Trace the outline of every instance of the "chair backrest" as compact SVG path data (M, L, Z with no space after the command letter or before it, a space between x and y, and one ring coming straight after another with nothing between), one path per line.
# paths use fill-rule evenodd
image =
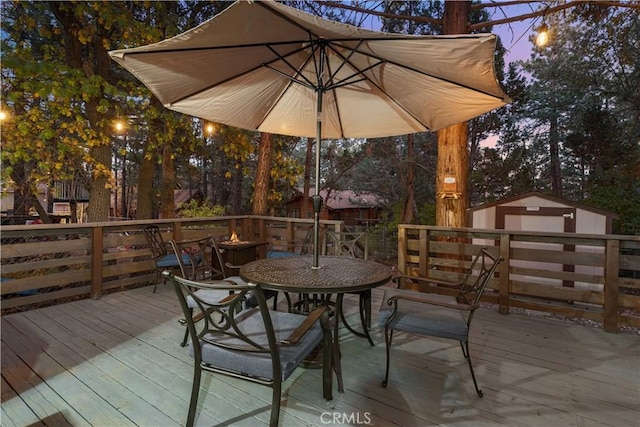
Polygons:
M353 258L368 259L368 234L365 232L338 231L332 230L325 230L325 244L324 248L325 254L341 256L349 256Z
M167 255L168 251L167 246L164 241L162 235L158 226L154 225L149 225L144 230L145 236L152 252L154 258L157 259Z
M227 269L226 264L223 258L222 251L216 242L214 238L211 238L212 257L211 264L212 279L223 279L228 277L231 275Z
M468 304L477 304L489 281L493 276L496 269L502 261L501 257L496 258L489 253L486 248L482 248L475 256L461 283L457 297L458 302Z
M210 237L184 241L171 240L170 244L173 249L181 271L181 277L193 280L216 279L221 279L217 273L217 270L212 267L211 259L213 250L212 239Z
M314 227L310 227L307 231L301 245L300 250L300 255L306 255L314 253Z
M238 285L225 281L211 281L204 283L181 278L165 271L173 285L184 313L188 329L193 343L204 342L218 347L240 351L259 353L269 353L276 362L273 366L279 366L279 354L272 322L264 294L261 287L257 285ZM268 342L257 342L242 332L243 328L238 327L238 322L250 316L255 316L258 310L262 315L257 317L263 321ZM255 296L258 302L258 307L243 311L243 302L250 291ZM194 323L191 306L187 303L187 298L198 307L203 315L203 322ZM216 301L206 297L209 293L200 291L215 291L224 291L230 295L226 298ZM197 360L201 360L200 354L201 346L193 345Z

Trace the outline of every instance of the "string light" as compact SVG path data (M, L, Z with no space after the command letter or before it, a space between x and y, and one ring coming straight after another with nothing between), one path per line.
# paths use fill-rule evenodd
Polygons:
M544 21L543 21L541 25L538 29L538 34L536 38L536 44L538 47L542 47L546 45L548 42L549 38L548 31L548 27Z

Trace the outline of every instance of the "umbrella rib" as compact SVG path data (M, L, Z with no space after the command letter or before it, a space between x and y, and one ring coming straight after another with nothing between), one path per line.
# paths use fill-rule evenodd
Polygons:
M334 76L336 76L339 71L343 68L345 64L347 64L349 60L356 52L360 46L364 43L364 39L360 39L357 45L352 49L350 51L349 55L343 58L343 60L339 67L332 73L330 78L330 82L333 82ZM331 45L330 48L339 56L340 56ZM343 80L343 81L347 80L352 77L351 76L349 77Z
M359 50L358 47L365 41L410 40L415 39L415 36L404 35L395 37L373 37L371 38L365 37L338 39L331 39L331 42L344 48L361 54L378 60L382 60L382 58ZM430 77L462 87L493 97L493 98L503 100L503 98L451 80L443 77L437 76L391 61L385 61L391 64L402 67L426 76ZM266 2L255 2L259 5L275 15L295 26L309 33L311 37L322 40L326 40L319 36L289 17L274 9ZM355 41L359 41L358 45L352 49L340 44L346 41ZM458 39L463 39L468 38L477 39L478 35L469 34L464 35L457 35L451 38Z
M343 62L340 67L347 63L354 69L359 71L343 80L343 84L336 87L344 86L348 84L357 83L355 82L345 82L359 73L363 78L357 81L365 80L375 87L392 102L426 129L430 129L430 127L409 110L399 103L395 98L391 96L377 84L364 74L367 71L387 62L385 59L370 55L363 52L357 52L379 61L375 64L373 64L365 69L360 70L354 65L349 62L349 58L351 58L353 52L356 48L353 49L351 54L346 57L339 51L333 47L331 47L335 54L343 59ZM336 101L336 107L339 111L337 94L333 94ZM340 133L344 136L344 131ZM348 49L347 47L343 47L344 49Z
M380 57L364 51L358 50L357 53L367 57L375 59L382 62L397 66L424 76L428 77L460 87L498 99L505 100L501 97L456 81L440 76L432 74L398 62ZM357 49L355 48L351 48L333 40L332 43L346 50ZM332 47L332 50L338 55L344 58L337 49ZM356 70L357 67L353 66Z
M295 67L283 56L276 51L268 43L267 47L275 54L277 58L270 62L262 65L283 76L294 82L298 83L304 86L315 90L312 80L311 82L307 77L300 73L300 70ZM270 64L278 60L280 60L286 64L291 70L295 72L295 76L291 76L271 66ZM303 48L300 49L289 53L286 55L289 56L303 50ZM301 68L304 68L308 62L308 60L303 63ZM302 77L305 82L298 79L298 77Z
M256 47L265 46L277 56L270 61L248 69L241 73L236 74L230 77L182 96L171 101L170 104L176 103L195 95L206 91L210 89L228 82L250 73L260 68L265 67L284 76L288 79L299 84L315 89L312 82L308 80L305 76L300 74L298 70L291 64L280 54L271 47L274 45L281 45L286 43L264 43L253 46ZM282 61L300 76L307 81L310 86L299 80L295 76L290 76L283 72L269 65L277 61ZM287 53L287 56L291 56L305 49L302 47ZM296 42L295 44L300 44L300 42ZM215 50L212 46L211 50ZM156 52L148 52L152 54Z

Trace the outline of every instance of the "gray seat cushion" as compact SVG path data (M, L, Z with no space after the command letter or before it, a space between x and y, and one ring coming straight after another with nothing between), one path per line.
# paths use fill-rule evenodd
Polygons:
M468 327L466 322L465 311L450 308L404 300L398 300L398 313L390 325L391 329L404 331L412 333L458 340L463 342L467 340L468 332ZM407 290L389 289L385 291L379 314L379 326L383 329L392 312L392 306L387 305L387 300L394 295L408 295L453 304L457 303L455 298L450 296L434 294L426 294Z
M222 290L201 289L195 292L196 296L209 303L216 303L229 296L229 292ZM187 306L190 308L196 308L198 307L193 298L188 294L186 298Z
M202 362L226 370L262 378L272 379L272 364L270 354L227 349L206 343L202 343ZM323 341L323 330L317 321L297 344L279 346L282 375L282 381L286 380L307 355ZM258 309L248 309L239 314L238 326L244 333L256 342L268 348L267 338L262 317ZM286 312L270 311L273 326L277 342L286 339L305 320L307 316ZM209 336L210 339L227 344L242 345L241 341L235 338L218 336L217 337ZM193 347L190 352L193 356Z
M211 303L215 303L225 298L229 295L228 291L215 290L205 289L201 289L196 291L196 295L201 298L207 302ZM232 281L238 285L246 285L246 282L239 277L241 276L231 276L223 280L228 280ZM186 300L188 308L198 308L191 296L187 296ZM257 301L255 305L257 306Z

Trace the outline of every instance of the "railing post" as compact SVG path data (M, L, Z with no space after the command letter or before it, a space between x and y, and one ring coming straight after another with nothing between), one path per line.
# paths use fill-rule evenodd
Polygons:
M266 228L266 223L263 217L257 220L257 234L258 232L257 240L269 244ZM266 258L267 254L267 245L261 245L258 250L260 258Z
M419 255L419 271L420 276L427 278L430 276L428 271L429 265L429 251L428 230L420 229L419 232L419 239L418 243Z
M100 226L96 226L91 228L91 298L98 299L102 296L103 263L103 253L104 229Z
M505 315L509 314L509 295L510 267L509 269L510 261L510 234L505 232L500 237L500 243L499 254L503 259L502 265L498 266L499 278L499 288L498 286L499 293L498 297L499 313Z
M242 223L243 235L245 236L245 240L255 240L255 231L253 221L247 217L243 217Z
M619 240L607 240L605 251L605 273L604 296L604 316L603 327L606 332L618 332L618 291L619 283L618 279L619 271Z
M182 223L180 222L174 222L172 223L173 233L173 240L178 241L182 240Z
M399 225L398 228L398 236L397 240L398 248L397 250L398 264L397 266L399 274L407 274L407 238L406 227ZM403 282L398 284L401 289L404 285Z

